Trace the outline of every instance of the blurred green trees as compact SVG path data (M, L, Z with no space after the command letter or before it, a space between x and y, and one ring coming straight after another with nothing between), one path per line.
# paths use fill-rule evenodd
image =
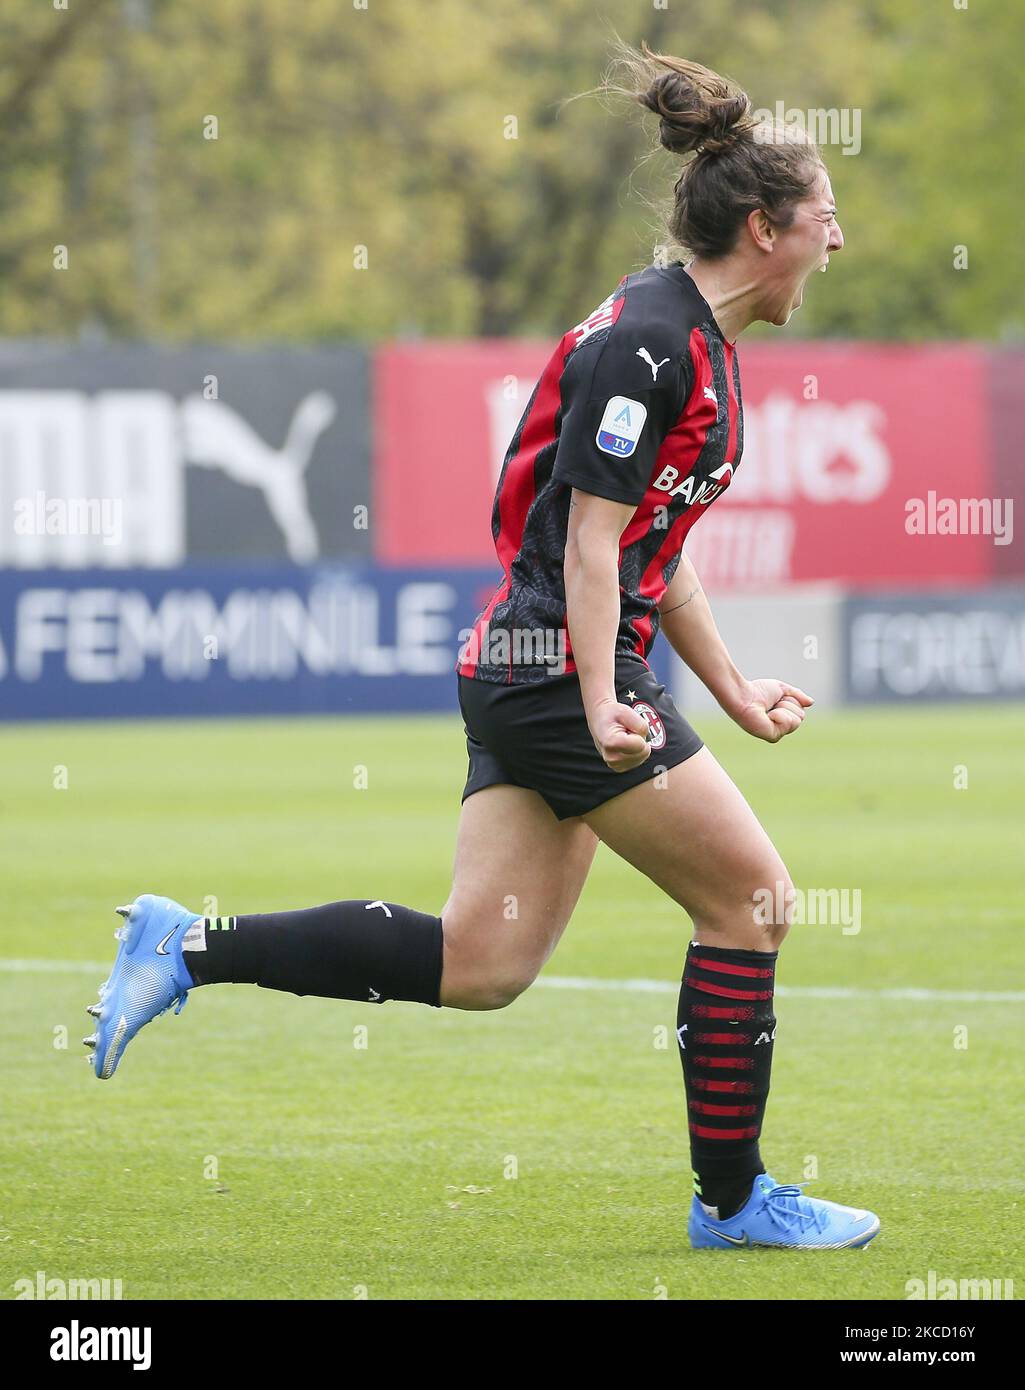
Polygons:
M626 272L648 263L661 232L650 201L669 194L679 163L654 147L654 121L626 105L608 108L591 97L559 105L599 81L611 32L704 61L741 81L756 107L847 108L859 112L861 147L856 155L825 147L848 246L786 332L911 339L935 336L1025 338L1025 259L1017 219L1025 160L1020 59L1025 47L1025 6L978 0L788 0L720 6L589 0L139 0L10 0L0 38L0 334L71 337L93 333L174 341L558 334L592 308ZM68 247L68 269L54 269L54 246Z

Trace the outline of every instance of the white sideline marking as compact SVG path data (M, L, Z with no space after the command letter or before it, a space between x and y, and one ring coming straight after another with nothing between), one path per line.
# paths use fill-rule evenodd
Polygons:
M774 993L777 997L801 999L878 999L925 1002L941 1001L1002 1003L1025 1002L1025 991L985 992L942 990L914 988L868 989L853 987L807 986L776 986ZM552 988L572 990L678 994L680 986L678 982L647 979L609 980L581 977L542 976L535 983Z
M918 1002L958 1002L1025 1003L1025 991L966 991L911 988L868 989L852 987L808 986L777 986L774 992L777 997L800 999L888 1000ZM640 978L623 980L543 975L535 982L538 986L564 990L675 994L679 993L679 982ZM99 973L104 977L110 973L112 958L106 962L9 958L0 958L0 973Z
M1025 1004L1025 990L913 990L909 988L895 988L891 990L863 990L844 984L778 984L772 994L784 999L909 999L913 1002L954 1001L972 1004ZM680 994L680 981L664 980L593 980L570 974L543 974L535 983L544 984L551 990L612 990L637 994Z

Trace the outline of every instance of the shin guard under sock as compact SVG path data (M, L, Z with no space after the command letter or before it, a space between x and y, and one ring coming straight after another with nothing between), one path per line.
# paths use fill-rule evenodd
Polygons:
M765 1171L759 1152L759 1139L768 1094L776 1023L773 1009L774 971L778 953L708 947L691 941L680 991L677 1027L686 1091L692 1165L698 1199L707 1207L718 1209L719 1219L726 1219L746 1203L755 1177Z
M441 919L393 903L361 900L341 901L309 909L288 912L199 919L188 931L183 942L183 958L197 985L224 982L249 983L298 994L380 1003L390 999L422 1002L439 1008L444 944Z

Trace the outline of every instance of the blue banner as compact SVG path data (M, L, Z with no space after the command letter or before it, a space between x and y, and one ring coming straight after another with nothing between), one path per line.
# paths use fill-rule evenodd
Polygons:
M21 719L457 711L455 664L459 648L500 576L492 569L382 569L371 566L210 566L162 570L0 571L0 718ZM662 680L668 681L668 648L659 640L653 665Z
M887 701L940 701L1025 698L1025 587L1009 586L957 592L928 591L893 594L847 596L843 605L844 656L843 691L847 703L867 703Z

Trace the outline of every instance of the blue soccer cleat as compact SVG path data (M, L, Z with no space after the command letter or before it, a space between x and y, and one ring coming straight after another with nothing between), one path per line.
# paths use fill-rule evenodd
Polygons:
M856 1248L866 1244L879 1232L880 1220L874 1213L807 1196L801 1190L801 1185L780 1186L766 1173L755 1179L751 1195L742 1209L723 1221L709 1217L696 1195L692 1202L688 1230L691 1248L726 1249L763 1247L818 1249Z
M144 894L129 906L116 909L127 920L114 933L120 944L112 972L100 989L99 1003L86 1010L97 1021L96 1032L82 1041L92 1052L89 1058L98 1079L111 1078L128 1043L144 1025L176 1003L175 1013L181 1013L194 982L182 958L182 937L198 915L166 898Z

